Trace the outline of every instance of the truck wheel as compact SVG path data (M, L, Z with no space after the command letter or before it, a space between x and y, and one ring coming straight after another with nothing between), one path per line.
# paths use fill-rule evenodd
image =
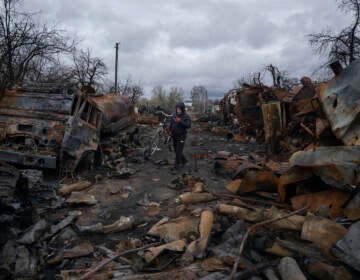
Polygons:
M94 151L86 151L82 156L77 167L77 171L90 170L93 166L94 165L95 153Z

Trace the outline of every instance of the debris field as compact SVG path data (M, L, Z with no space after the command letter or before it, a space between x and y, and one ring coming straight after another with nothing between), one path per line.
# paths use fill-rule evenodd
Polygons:
M360 279L360 61L355 61L329 81L315 85L307 76L290 92L282 91L260 84L244 84L242 88L230 90L220 102L220 112L208 114L191 114L192 126L186 139L185 154L189 161L176 175L169 171L174 163L174 152L164 145L150 156L145 156L161 117L156 114L135 114L133 106L123 95L101 95L54 86L28 85L7 91L0 103L0 279L269 279Z

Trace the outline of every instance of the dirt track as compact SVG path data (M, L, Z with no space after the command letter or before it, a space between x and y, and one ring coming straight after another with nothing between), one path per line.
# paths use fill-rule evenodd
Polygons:
M94 195L99 203L94 206L71 207L72 210L81 210L83 214L78 218L77 225L89 225L97 223L109 224L117 220L122 216L133 215L139 217L146 217L146 208L143 204L145 200L160 203L160 213L155 217L146 219L146 226L137 229L124 232L105 235L95 235L83 236L96 244L105 244L113 246L121 240L125 238L142 236L159 218L164 216L173 217L177 216L175 198L186 190L186 186L176 189L172 182L183 175L190 174L203 180L210 192L224 192L224 187L231 179L227 176L216 175L213 170L214 162L208 155L221 151L235 152L239 154L248 155L254 152L258 153L265 150L263 146L256 144L230 142L223 137L200 129L201 125L194 124L187 137L184 151L189 163L178 174L174 175L170 171L175 154L166 147L154 154L150 160L144 161L139 158L140 163L131 163L132 159L128 159L128 167L138 172L127 179L105 178L91 187L86 193ZM54 213L54 217L57 221L71 208L66 208ZM197 160L197 172L195 170L194 154L203 159ZM142 127L149 133L153 133L150 127ZM101 170L95 169L91 175L97 172L101 173Z

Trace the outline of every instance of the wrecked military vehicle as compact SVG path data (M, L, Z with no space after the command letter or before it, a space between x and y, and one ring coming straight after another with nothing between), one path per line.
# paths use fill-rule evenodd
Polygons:
M242 88L230 90L221 101L221 107L222 119L225 124L232 120L238 123L242 134L251 135L270 145L271 151L275 152L278 141L284 149L292 151L303 149L313 142L316 146L320 143L328 145L337 145L341 142L346 145L359 145L359 119L360 113L359 100L359 82L358 75L360 67L360 60L353 63L343 70L340 64L334 61L330 66L336 76L332 79L321 83L314 83L307 76L300 79L301 84L295 87L289 92L259 84L253 85L243 84Z
M44 84L18 86L6 91L0 101L0 160L15 164L38 168L55 169L60 168L65 171L72 172L84 161L93 160L96 153L99 149L101 132L109 131L113 132L117 129L121 129L135 122L135 117L133 113L133 107L128 99L122 95L109 94L101 96L71 89L64 86Z
M286 94L286 92L268 87L261 84L251 85L244 83L242 88L234 89L230 90L221 101L221 106L222 118L225 123L233 118L236 118L236 122L239 124L243 134L251 135L257 138L264 137L266 143L270 143L278 131L280 131L285 125L286 118L283 113L284 112L283 107L280 101Z
M270 144L270 148L274 153L276 144L281 136L292 135L304 132L305 135L315 139L328 125L321 108L320 102L317 96L323 84L313 84L310 78L304 76L301 80L301 85L296 86L289 92L259 84L254 85L244 84L242 88L232 90L226 95L222 101L222 110L223 120L235 118L239 124L243 134L256 136L257 139L262 139L265 143ZM299 139L306 138L302 134ZM320 132L320 126L324 129Z
M319 98L326 116L331 126L333 132L337 139L341 140L344 145L349 146L356 146L360 145L360 81L359 77L360 69L360 60L356 60L343 70L337 67L337 71L333 70L336 76L325 85L321 90L319 94Z

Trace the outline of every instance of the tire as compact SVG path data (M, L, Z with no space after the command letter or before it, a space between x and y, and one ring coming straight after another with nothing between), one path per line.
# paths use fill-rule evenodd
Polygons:
M158 149L160 145L160 136L158 132L157 132L153 137L151 141L150 148L150 154L153 155Z
M99 144L98 148L95 153L94 159L94 163L97 167L98 166L102 165L103 161L103 154L101 146Z
M82 171L89 170L93 167L94 163L95 155L95 151L86 151L82 156L76 168L76 171Z

